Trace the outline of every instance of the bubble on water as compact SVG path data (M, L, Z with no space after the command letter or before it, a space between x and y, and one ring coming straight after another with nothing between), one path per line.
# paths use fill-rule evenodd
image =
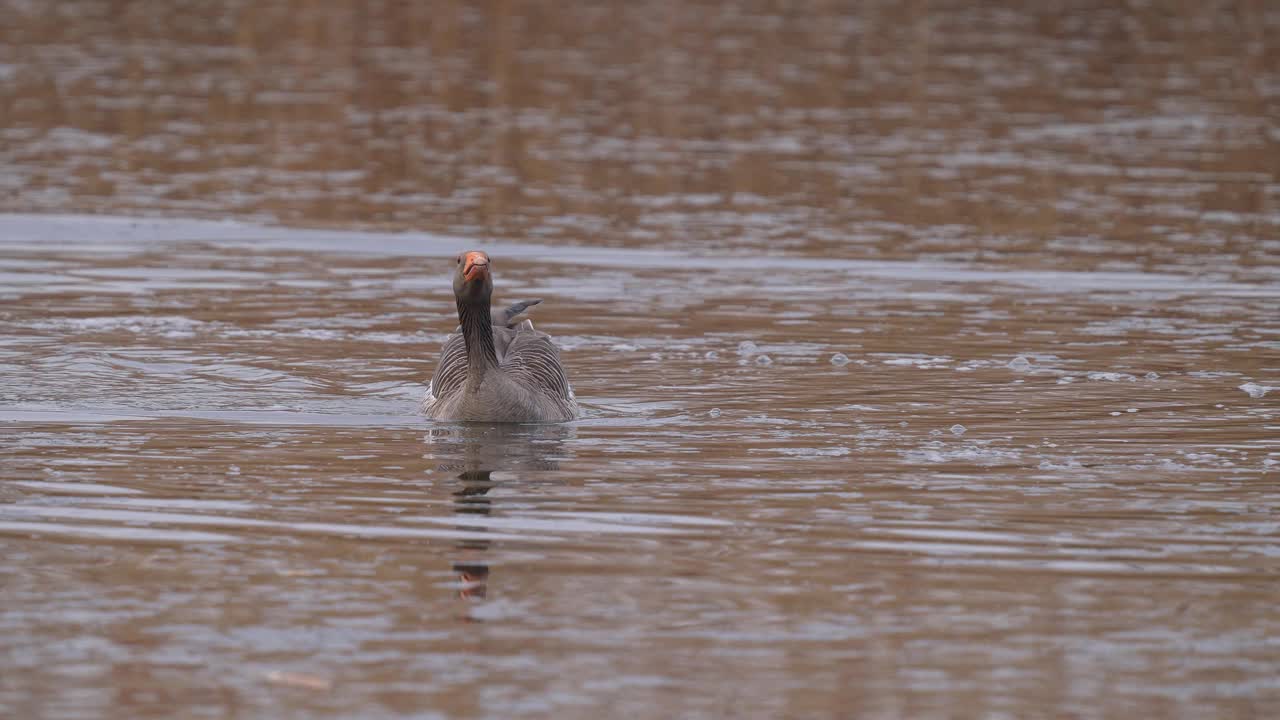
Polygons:
M717 360L719 359L719 355L717 351L712 350L704 353L704 359L711 361Z
M1118 411L1114 411L1110 412L1111 417L1112 416L1118 416L1122 414Z
M713 418L717 418L722 415L722 411L718 408L712 408L708 413L709 416Z
M1139 411L1138 408L1128 408L1127 407L1126 412L1131 413L1136 413Z
M1021 459L1020 451L984 447L968 444L955 444L949 445L939 442L931 442L918 449L909 450L903 453L904 457L910 461L933 464L961 462L986 465L1002 464Z
M1060 377L1057 381L1057 384L1072 384L1075 380L1074 376L1067 376Z
M1157 372L1152 371L1145 374L1145 379L1152 381L1159 380L1160 376Z
M774 451L789 456L804 457L840 457L848 455L850 451L847 447L839 446L833 447L795 447L779 448Z
M649 356L650 360L659 361L663 360L663 355L660 353L651 353Z
M929 434L932 436L938 436L942 435L942 431L938 429L933 429L935 430L931 430Z
M952 425L949 429L951 433L957 436L963 435L967 430L967 428L961 424L956 424Z
M1116 382L1121 381L1136 381L1136 377L1130 374L1117 372L1092 372L1087 375L1089 380L1098 381Z
M1008 368L1017 372L1025 372L1031 369L1032 366L1030 361L1025 356L1017 356L1006 364Z
M753 341L745 340L738 344L737 349L737 353L741 355L752 355L759 352L759 347Z
M1252 398L1262 398L1269 392L1277 389L1276 387L1264 386L1253 382L1249 382L1237 387L1248 394Z
M1062 462L1055 462L1048 460L1042 460L1039 464L1039 469L1044 470L1056 470L1077 469L1082 467L1082 464L1074 458L1067 458Z
M773 361L771 359L768 355L762 354L755 357L755 363L760 366L767 366L771 365Z

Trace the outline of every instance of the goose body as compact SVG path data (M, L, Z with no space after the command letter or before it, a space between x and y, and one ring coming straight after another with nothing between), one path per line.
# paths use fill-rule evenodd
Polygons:
M455 421L532 423L563 422L577 417L578 407L561 362L559 352L548 334L535 330L531 321L522 318L522 313L541 300L519 302L501 311L491 311L492 280L488 257L484 252L472 251L458 255L453 285L459 320L459 327L446 341L422 405L423 412L433 419Z

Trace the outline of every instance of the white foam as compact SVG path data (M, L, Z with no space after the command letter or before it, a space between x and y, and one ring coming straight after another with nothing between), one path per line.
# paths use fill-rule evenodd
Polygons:
M1244 391L1252 398L1262 398L1269 392L1273 390L1280 390L1280 387L1274 386L1266 386L1252 382L1248 382L1238 386L1238 389Z

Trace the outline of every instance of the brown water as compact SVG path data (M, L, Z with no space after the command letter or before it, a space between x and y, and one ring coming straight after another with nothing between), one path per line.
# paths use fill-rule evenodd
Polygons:
M0 4L0 263L0 717L23 717L1271 717L1280 705L1280 173L1280 13L1273 4L973 9L958 3L815 4L798 13L760 2L621 4L569 13L535 5L266 3L218 8L167 3ZM426 422L415 411L451 317L448 257L481 246L494 258L500 300L544 296L535 319L557 338L586 416L566 426L459 426Z

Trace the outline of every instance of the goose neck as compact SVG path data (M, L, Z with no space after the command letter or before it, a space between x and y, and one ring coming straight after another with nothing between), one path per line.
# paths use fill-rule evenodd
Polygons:
M486 372L498 366L489 303L486 298L478 302L465 302L460 299L456 302L468 360L468 384L477 384Z

